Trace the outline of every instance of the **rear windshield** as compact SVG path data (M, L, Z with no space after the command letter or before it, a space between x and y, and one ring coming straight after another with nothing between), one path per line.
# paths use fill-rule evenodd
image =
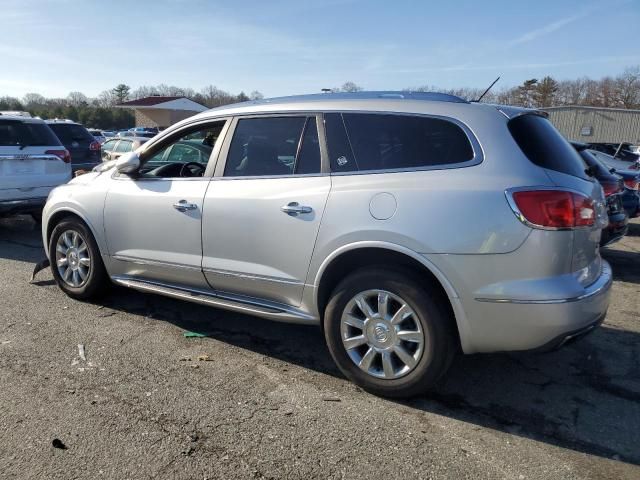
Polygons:
M546 118L533 114L524 114L509 121L508 127L513 137L523 152L531 162L541 167L582 178L588 179L585 169L585 164L576 150L555 128Z
M0 146L61 146L60 142L46 124L40 123L35 123L7 120L9 121L0 121Z
M51 128L63 144L68 144L74 141L78 142L87 141L91 142L94 141L93 136L89 133L85 127L75 124L50 124Z

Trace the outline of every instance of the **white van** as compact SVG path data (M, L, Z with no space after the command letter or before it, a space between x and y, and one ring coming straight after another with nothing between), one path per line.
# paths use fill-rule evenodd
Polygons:
M38 220L48 195L53 188L70 180L72 175L69 152L63 147L60 141L46 123L40 119L19 115L7 115L1 112L0 117L0 217L18 213L30 213Z

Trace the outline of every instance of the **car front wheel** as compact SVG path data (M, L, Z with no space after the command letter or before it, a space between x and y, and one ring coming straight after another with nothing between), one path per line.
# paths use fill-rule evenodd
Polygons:
M56 225L52 232L49 243L49 253L51 268L55 281L66 294L77 299L86 299L98 296L104 292L109 283L99 250L92 234L85 224L77 218L66 218Z
M456 351L455 334L448 311L443 303L447 299L437 294L409 272L377 268L359 270L345 278L334 291L325 312L325 337L332 357L345 376L371 393L389 397L411 397L432 388L447 370Z

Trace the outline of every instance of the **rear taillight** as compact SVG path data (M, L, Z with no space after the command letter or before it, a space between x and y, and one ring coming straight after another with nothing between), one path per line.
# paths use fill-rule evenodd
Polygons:
M601 184L606 198L607 197L620 193L623 191L622 186L620 182L616 182L603 181Z
M536 228L563 229L595 225L596 217L595 207L593 199L578 193L561 190L522 190L509 193L512 199L511 205L520 220Z
M96 140L91 143L89 147L91 151L100 151L101 149L101 143Z
M635 178L629 179L625 179L624 182L626 188L633 190L638 190L640 185L640 181L637 177Z
M44 153L47 154L54 155L58 157L65 163L70 163L71 161L71 157L69 152L65 149L62 149L58 150L48 150Z

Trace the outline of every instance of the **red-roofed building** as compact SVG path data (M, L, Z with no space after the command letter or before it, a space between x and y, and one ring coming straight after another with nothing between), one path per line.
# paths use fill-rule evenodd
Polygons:
M164 128L203 111L208 108L183 96L151 96L121 103L116 106L119 108L129 108L135 110L135 125L138 127L157 127Z

